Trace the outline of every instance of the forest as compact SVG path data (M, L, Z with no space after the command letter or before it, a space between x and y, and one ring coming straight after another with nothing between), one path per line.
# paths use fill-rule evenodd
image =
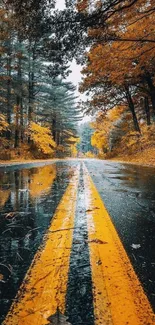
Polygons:
M75 86L66 80L68 72L68 65L61 61L51 46L47 49L48 44L52 39L56 37L52 27L48 24L48 10L52 10L54 4L50 4L48 9L43 3L38 4L34 2L32 5L28 1L19 3L17 1L13 3L9 1L1 4L0 16L1 20L1 65L0 88L0 145L2 149L1 159L11 159L20 157L27 158L45 158L70 154L74 154L78 140L76 128L76 121L80 119L80 113L76 103ZM21 10L18 14L18 10L21 4Z
M84 155L89 156L97 155L102 158L110 158L119 155L133 154L154 147L155 133L155 17L155 5L153 0L110 0L95 1L81 0L66 0L66 6L65 10L58 10L55 6L57 2L44 0L34 1L19 0L15 1L1 1L1 50L0 103L0 145L2 149L1 159L13 159L19 156L40 158L51 157L76 156L81 145L78 130L78 123L83 116L92 115L90 143L87 153L84 147ZM86 101L79 103L75 93L76 87L66 79L70 72L70 62L74 59L82 68L82 80L78 89L88 97Z

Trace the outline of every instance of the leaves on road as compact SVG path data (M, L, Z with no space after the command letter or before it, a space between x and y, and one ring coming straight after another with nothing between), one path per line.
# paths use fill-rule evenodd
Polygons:
M3 274L0 273L0 282L3 282L4 277Z
M86 212L91 212L96 209L99 209L99 207L95 207L92 209L87 209Z
M101 240L96 238L97 239L88 240L87 243L91 243L104 244L108 244L108 242L104 241Z
M48 318L49 323L45 324L48 325L71 325L71 323L67 322L67 317L62 314L59 310L59 309L58 307L56 313Z
M97 259L99 260L97 261L96 262L97 265L101 265L102 263L101 259Z
M5 214L5 218L7 219L11 219L16 217L18 213L19 212L14 211L12 212L8 212L10 213Z

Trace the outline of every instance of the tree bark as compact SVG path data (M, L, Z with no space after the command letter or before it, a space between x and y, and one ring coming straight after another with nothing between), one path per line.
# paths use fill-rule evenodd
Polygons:
M57 147L60 143L60 131L58 129L56 132L56 141Z
M7 79L8 77L7 82L7 121L10 127L11 121L11 50L12 49L8 48L7 59ZM11 134L10 130L7 130L6 135L7 139L10 140L11 138ZM11 46L9 43L9 47Z
M21 66L22 62L22 51L18 52L18 62L17 79L17 83L18 81L17 88L16 104L16 108L15 129L15 148L19 147L20 132L21 128L21 118L20 114L22 114L22 70ZM21 45L21 41L19 39L19 45Z
M56 119L57 118L53 117L52 124L52 132L53 140L56 141Z
M147 125L150 125L151 124L150 113L149 101L147 96L145 96L144 101L144 107L146 115Z
M20 123L21 133L20 135L21 143L25 142L24 141L24 121L23 106L23 100L21 96L20 111Z
M131 94L128 86L125 86L125 91L128 104L130 110L132 114L133 121L135 130L136 131L140 133L141 133L141 132L138 121L137 116L135 110L134 102L133 102Z
M145 78L149 89L152 106L153 114L154 118L155 116L155 87L153 83L152 77L151 77L150 73L147 73L147 74Z
M32 58L31 55L31 50L29 47L29 99L28 116L28 125L30 125L30 123L32 120L33 107L34 95L34 69L35 53L35 44L32 50ZM28 143L30 143L31 142L30 137L29 135L28 137Z
M17 96L17 102L16 100L17 105L16 105L15 120L15 135L14 146L15 148L19 147L19 105L20 99L19 101L19 96Z

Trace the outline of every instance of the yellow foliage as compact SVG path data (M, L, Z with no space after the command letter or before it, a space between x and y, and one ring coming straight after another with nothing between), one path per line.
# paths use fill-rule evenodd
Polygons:
M58 145L57 147L57 151L64 153L65 151L65 147L62 145Z
M70 147L71 155L71 157L75 157L73 158L77 157L77 150L76 145L78 144L74 143L76 144L72 144Z
M118 146L118 147L115 148L115 156L124 154L124 156L129 155L133 156L138 153L141 152L142 152L148 148L152 148L154 147L155 139L155 125L149 125L151 126L144 125L142 126L141 127L141 136L138 132L132 131L127 132L125 136L123 136Z
M4 115L2 114L0 114L0 133L3 133L1 132L6 131L9 126L7 122L6 123L6 119Z
M155 125L153 124L149 126L145 124L141 125L141 133L134 131L131 115L125 112L123 107L115 107L114 109L110 110L107 114L99 113L97 117L95 122L91 123L92 127L96 130L92 136L91 141L92 146L97 147L99 156L104 154L104 158L109 158L120 155L133 155L138 152L142 152L145 149L154 146L155 140ZM118 133L118 139L117 136L117 131Z
M104 131L95 131L91 138L91 144L94 148L95 146L99 151L106 150L107 150L108 146L107 139L105 135Z
M128 142L126 142L126 147L129 148L137 144L137 137L130 137Z
M79 144L78 143L80 142L80 138L77 138L73 136L71 136L68 140L68 142L73 143Z
M99 153L107 152L109 148L109 135L111 131L115 126L114 125L115 122L120 119L120 118L124 112L124 107L118 106L115 107L107 112L106 114L100 113L98 115L95 122L91 123L91 126L96 130L92 136L91 139L91 145L95 147L99 150Z
M70 149L71 157L75 157L73 158L77 157L77 151L78 153L77 149L77 145L80 141L80 138L77 138L73 136L71 136L68 140L68 141L70 144Z
M90 151L89 151L85 153L85 157L88 158L95 158L95 154Z
M39 151L46 155L50 155L53 154L56 147L56 144L52 137L50 129L48 127L44 127L36 123L32 122L31 122L29 127L30 137L33 143L38 150Z
M116 106L108 112L108 119L112 122L114 122L119 119L122 113L124 112L125 108L122 106Z

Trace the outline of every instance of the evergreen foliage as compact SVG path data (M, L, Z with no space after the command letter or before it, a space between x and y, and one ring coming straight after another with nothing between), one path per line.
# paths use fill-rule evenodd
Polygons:
M69 65L63 61L59 61L59 54L55 52L53 56L45 50L45 43L47 44L55 34L47 22L49 14L44 1L36 2L18 1L12 2L6 1L5 6L3 2L0 10L1 22L1 66L0 89L0 110L6 120L8 127L6 131L1 136L8 141L3 141L5 147L6 143L6 149L21 148L24 144L28 144L31 151L32 145L32 139L35 148L44 154L53 155L52 143L63 146L68 147L67 139L72 135L73 136L77 134L76 125L77 120L80 119L80 112L77 106L77 99L75 93L76 88L71 82L67 82L65 79L69 72ZM47 141L47 148L45 144L45 137ZM51 135L51 140L47 138ZM28 128L31 132L27 132ZM50 130L50 134L47 130ZM41 138L43 143L41 144Z

